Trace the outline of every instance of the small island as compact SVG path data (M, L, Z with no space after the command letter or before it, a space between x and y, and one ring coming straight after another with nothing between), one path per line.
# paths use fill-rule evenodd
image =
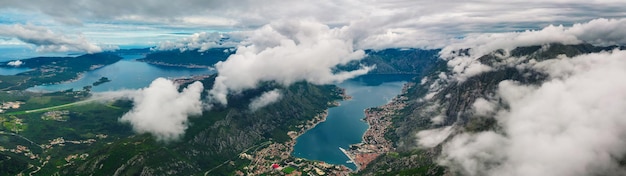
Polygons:
M102 77L91 85L96 86L97 86L104 83L112 81L106 77Z

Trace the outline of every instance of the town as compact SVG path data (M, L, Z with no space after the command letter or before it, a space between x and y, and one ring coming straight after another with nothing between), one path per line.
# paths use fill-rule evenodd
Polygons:
M353 161L357 166L359 170L363 169L372 161L382 154L394 151L392 142L385 138L385 134L392 123L392 119L396 112L406 106L407 97L401 94L393 98L391 102L383 106L365 109L365 116L364 120L368 123L369 127L366 131L362 138L362 142L360 143L351 145L349 149L345 150L341 150L350 158L354 160ZM402 92L406 92L413 84L409 83L409 84L404 85Z
M357 166L357 170L352 170L346 166L329 164L321 161L311 161L304 159L291 156L295 144L296 138L319 123L324 121L327 115L328 110L317 116L305 124L296 126L301 130L287 132L292 139L285 143L274 143L270 141L256 146L256 150L242 152L239 156L240 159L246 159L251 161L249 165L240 170L236 171L236 175L295 175L348 175L364 168L380 155L394 150L391 142L385 138L385 133L391 124L391 120L396 111L404 107L407 97L400 95L394 98L390 103L379 107L369 108L365 110L365 120L370 126L363 136L361 143L351 145L350 149L337 149L343 151L351 160ZM345 90L340 92L344 100L352 98L345 94ZM407 84L402 88L404 93L413 84ZM339 102L331 102L333 105L338 106ZM265 144L268 147L262 148Z
M14 102L3 102L1 107L0 105L0 113L4 113L6 110L13 109L19 109L22 104L24 104L24 102L16 101L12 101Z

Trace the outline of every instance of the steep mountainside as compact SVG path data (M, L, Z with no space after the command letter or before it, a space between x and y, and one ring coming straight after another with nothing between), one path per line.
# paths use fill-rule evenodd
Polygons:
M90 157L88 159L63 168L60 172L63 175L88 175L94 173L104 175L186 175L201 174L210 170L212 175L228 175L240 167L249 164L249 160L242 160L238 158L240 153L249 149L261 147L271 141L279 143L291 139L286 132L298 129L296 125L302 125L334 104L330 103L340 99L341 90L334 86L317 86L306 83L298 83L288 87L284 87L271 83L266 83L258 89L241 92L243 93L229 97L229 104L232 106L224 107L215 106L212 110L203 112L202 116L190 118L190 126L181 140L170 142L156 142L150 135L138 135L117 141L111 144L98 147L88 152ZM251 98L255 97L268 90L279 89L282 93L282 100L253 112L248 107ZM200 81L207 87L212 87L215 77L213 76ZM222 163L232 161L227 164Z
M430 66L436 61L437 55L440 50L403 49L387 49L379 51L373 50L365 50L367 56L357 62L351 62L345 65L338 66L337 70L357 70L361 65L365 65L369 66L376 65L375 69L369 72L369 74L422 74L422 70L424 70ZM212 48L202 52L195 50L186 50L182 52L178 50L164 51L157 51L149 54L144 58L137 60L153 64L173 66L192 67L207 67L212 66L218 62L226 60L229 56L235 52L232 48Z
M344 66L340 66L339 69L344 70L355 70L361 65L371 66L375 64L376 68L367 74L422 74L430 67L437 61L437 55L440 50L405 49L386 49L381 51L371 50L366 51L367 56L358 62L352 62Z
M394 141L398 154L382 156L377 159L359 174L368 175L377 175L381 174L390 175L420 175L467 174L463 172L438 165L441 160L442 146L454 136L463 133L475 133L487 131L503 132L502 127L492 114L478 113L475 102L487 99L496 106L505 108L509 106L502 100L497 97L499 87L505 80L514 82L519 85L538 86L546 82L551 77L548 73L540 71L533 67L525 66L548 60L557 60L554 58L571 57L589 53L607 52L616 48L624 50L624 47L598 47L587 44L567 45L553 43L541 46L519 47L510 51L498 50L476 59L482 64L493 68L463 80L455 80L455 73L449 63L445 60L439 60L424 78L414 80L413 85L402 94L409 98L403 101L406 105L393 120L393 130L387 131L387 137ZM420 130L435 129L430 133L422 133L432 137L443 133L443 137L439 137L439 143L430 144L420 139ZM460 56L467 55L468 50L461 50L456 53Z

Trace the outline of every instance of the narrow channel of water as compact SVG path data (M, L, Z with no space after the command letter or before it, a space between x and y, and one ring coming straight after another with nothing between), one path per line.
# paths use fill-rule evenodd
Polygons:
M144 55L121 55L124 59L108 66L84 73L80 79L70 82L58 84L37 86L27 89L30 91L58 91L70 89L79 90L85 86L90 85L102 77L108 77L111 81L93 87L92 91L97 92L110 91L126 89L139 89L147 86L155 79L159 77L171 78L186 77L196 75L211 74L216 72L205 68L189 68L162 66L158 66L136 61L135 59L142 58Z
M338 149L341 147L347 149L349 145L361 142L361 139L368 126L362 119L365 117L364 112L366 108L379 106L387 103L394 97L400 93L403 85L414 76L410 75L367 75L338 84L338 86L346 89L348 95L352 96L352 100L342 101L340 106L329 109L328 115L327 119L297 138L297 142L294 148L293 156L313 160L317 160L332 164L340 164L356 170L356 165L346 162L350 159Z

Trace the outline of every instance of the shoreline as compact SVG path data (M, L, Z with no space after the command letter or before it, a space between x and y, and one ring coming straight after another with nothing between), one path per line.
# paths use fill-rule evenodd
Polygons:
M137 60L135 61L142 62L155 65L164 66L174 67L191 68L211 68L211 66L200 65L190 64L174 64L162 62L149 61L145 60Z
M56 82L48 84L44 84L36 85L34 86L43 86L52 85L63 84L72 83L77 81L83 78L84 78L85 72L79 72L76 77L73 78L68 80Z
M360 143L351 144L349 149L345 151L346 155L354 157L354 164L357 165L358 171L367 167L366 166L381 155L396 150L393 147L393 142L385 138L385 134L388 130L392 123L391 120L393 115L399 110L406 106L405 101L409 99L404 96L409 87L415 86L411 83L405 83L400 94L395 96L389 103L380 106L368 108L364 110L365 116L362 120L367 123L368 127L362 136Z
M311 119L302 124L295 126L300 129L296 131L288 131L287 134L291 139L289 141L282 143L271 143L266 147L253 152L252 155L245 154L240 156L251 160L251 163L242 170L244 172L237 172L237 175L245 175L244 173L255 175L271 173L275 173L277 169L267 167L274 164L283 164L278 170L281 170L283 166L286 167L296 167L306 172L311 171L326 173L333 175L348 175L355 172L355 171L343 165L337 164L329 164L322 161L312 160L293 156L294 148L297 142L297 138L315 127L319 124L326 121L328 117L328 113L329 109L338 106L339 102L346 100L345 91L341 91L342 98L328 103L330 105L335 105L329 107L316 115ZM307 171L305 168L311 169Z
M328 109L327 109L317 115L312 119L308 121L301 127L300 131L296 132L297 131L289 131L288 134L294 142L294 147L296 142L295 140L302 135L308 131L314 128L319 124L326 121L328 114ZM291 132L295 132L296 134L295 133L292 138L292 135L289 135L289 133Z
M357 168L358 169L354 170L350 169L352 172L356 172L360 170L360 166L349 152L341 147L339 147L339 150L343 152L349 159Z

